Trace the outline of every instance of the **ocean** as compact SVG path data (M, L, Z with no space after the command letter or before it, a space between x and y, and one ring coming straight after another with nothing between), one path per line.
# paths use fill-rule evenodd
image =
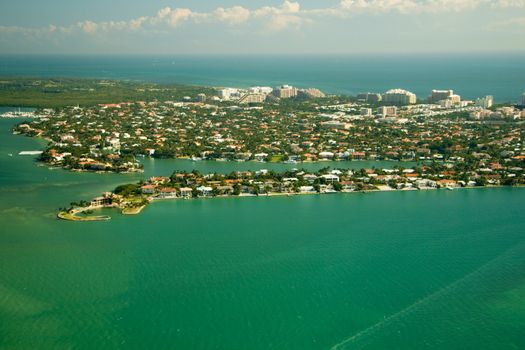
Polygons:
M57 209L77 200L89 199L118 185L154 175L167 175L176 169L226 172L239 169L269 167L262 163L231 163L170 160L144 160L145 174L106 174L76 173L39 166L31 156L18 156L18 151L42 149L43 141L9 133L16 120L0 120L0 349L251 349L524 349L525 345L525 215L523 208L524 188L513 188L325 195L259 198L236 198L155 202L137 216L125 217L112 210L103 211L113 217L109 222L68 223L56 219ZM379 162L339 163L330 166L390 166ZM277 170L298 165L279 164Z
M291 84L302 88L316 87L328 93L354 95L363 92L383 92L392 88L403 88L413 92L423 99L430 95L431 89L453 89L466 100L492 94L497 102L519 102L525 89L525 55L515 54L486 55L481 54L461 55L406 55L391 56L241 56L0 56L0 76L67 77L76 77L118 79L215 86L246 87L257 85L277 86L283 84Z

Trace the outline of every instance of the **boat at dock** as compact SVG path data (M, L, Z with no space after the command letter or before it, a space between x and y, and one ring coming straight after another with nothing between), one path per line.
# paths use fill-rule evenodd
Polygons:
M43 151L22 151L17 154L19 155L39 155L43 153Z
M22 111L20 109L17 111L11 111L0 114L0 118L36 118L37 116L34 112Z

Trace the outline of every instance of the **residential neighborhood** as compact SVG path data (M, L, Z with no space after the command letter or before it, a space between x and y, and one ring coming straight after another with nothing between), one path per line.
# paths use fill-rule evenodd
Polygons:
M217 96L208 100L201 94L189 96L182 101L130 102L98 105L90 107L71 107L37 110L32 121L19 124L14 132L48 139L49 143L40 159L49 164L74 170L127 172L141 170L140 157L270 162L291 162L345 160L443 161L451 164L467 162L498 163L504 168L512 168L525 154L522 142L525 113L518 105L480 105L475 101L464 101L451 90L447 91L434 90L428 99L414 104L414 94L397 88L384 94L361 94L356 98L341 96L300 97L288 91L294 87L287 86L278 88L289 92L270 93L271 88L251 89L268 97L262 103L236 104L230 94L226 100L219 97L225 91L217 89ZM384 97L396 105L385 105L380 96Z

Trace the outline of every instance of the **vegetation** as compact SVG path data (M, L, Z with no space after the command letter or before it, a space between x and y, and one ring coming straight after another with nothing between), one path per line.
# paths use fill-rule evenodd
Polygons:
M186 96L195 96L199 93L213 94L214 90L210 88L171 84L160 84L140 82L91 79L57 78L0 77L0 106L55 108L70 106L91 106L99 104L107 104L131 101L152 101L181 100Z

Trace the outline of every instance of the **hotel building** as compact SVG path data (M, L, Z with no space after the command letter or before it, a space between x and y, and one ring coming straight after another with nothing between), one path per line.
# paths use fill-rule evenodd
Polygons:
M382 98L385 103L397 104L399 105L414 104L417 102L417 98L415 94L405 90L401 89L392 89L383 94L383 98Z

